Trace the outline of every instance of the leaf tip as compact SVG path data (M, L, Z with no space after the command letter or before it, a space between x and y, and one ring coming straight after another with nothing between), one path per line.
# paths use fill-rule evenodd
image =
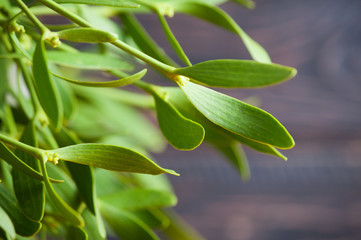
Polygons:
M165 173L171 174L172 175L179 176L181 175L173 170L169 169L164 169Z

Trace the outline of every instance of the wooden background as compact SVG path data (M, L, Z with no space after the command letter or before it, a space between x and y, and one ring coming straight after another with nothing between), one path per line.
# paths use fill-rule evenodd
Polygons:
M169 148L164 154L156 156L164 166L174 169L181 173L181 177L170 177L179 196L178 212L208 239L251 240L277 240L281 239L306 240L320 239L337 240L352 240L361 239L361 58L361 0L306 0L302 1L290 0L258 0L256 9L252 11L240 8L235 4L227 4L222 6L250 35L267 49L274 62L296 67L299 73L296 78L284 84L265 89L249 90L228 90L224 92L239 98L255 95L262 98L262 108L276 116L290 131L296 142L296 148L283 152L290 158L287 163L269 156L247 151L251 166L252 176L250 182L242 182L233 169L216 153L205 145L192 152L180 152ZM193 63L216 58L249 58L238 37L221 29L185 16L177 15L169 21L177 36ZM171 51L155 18L147 16L139 17L150 32L167 51Z

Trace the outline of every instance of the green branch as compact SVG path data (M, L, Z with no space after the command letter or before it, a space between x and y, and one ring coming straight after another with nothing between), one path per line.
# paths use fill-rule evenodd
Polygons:
M142 52L137 49L130 46L119 39L111 43L111 44L134 56L155 68L159 70L167 75L174 73L175 68L159 61ZM42 4L50 8L56 12L63 16L82 27L92 28L97 29L93 26L85 20L77 15L73 13L62 7L62 6L51 0L37 0Z
M9 137L2 134L0 134L0 141L13 146L17 148L30 154L39 159L41 159L42 155L44 151L40 149L23 143L19 141Z

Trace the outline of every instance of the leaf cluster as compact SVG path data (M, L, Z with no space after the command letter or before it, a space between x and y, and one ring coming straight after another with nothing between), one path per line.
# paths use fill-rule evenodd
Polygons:
M259 152L286 159L278 150L293 148L294 141L284 126L270 114L257 107L226 95L211 88L260 88L280 83L294 77L297 71L293 68L272 63L266 51L244 31L228 14L218 7L225 0L117 0L39 0L35 1L17 0L1 0L0 5L0 232L0 239L34 239L38 236L64 236L68 239L106 239L107 235L115 235L123 239L159 239L159 235L166 236L170 239L202 239L202 237L169 208L176 204L177 199L164 173L179 176L175 171L160 166L150 154L164 150L167 142L176 149L187 151L197 148L203 141L210 144L226 158L240 173L243 178L249 178L248 162L241 146L248 147ZM173 33L166 17L172 17L178 13L187 14L225 29L238 35L254 60L228 59L210 60L193 65ZM136 17L137 14L153 14L158 17L160 26L183 66L178 65L151 37ZM163 85L150 84L146 68L151 68L170 80ZM47 23L47 16L62 16L70 22L56 25ZM238 0L233 2L253 9L254 3L249 0ZM158 128L153 124L152 118L156 118Z

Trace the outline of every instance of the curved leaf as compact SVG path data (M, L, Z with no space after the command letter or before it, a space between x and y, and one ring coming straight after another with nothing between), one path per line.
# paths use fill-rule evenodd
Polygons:
M78 105L78 101L72 89L67 82L65 82L54 75L53 74L55 82L59 91L61 100L62 102L64 113L64 117L67 121L68 120L73 116L77 109Z
M214 145L216 149L218 149L229 161L238 171L240 175L243 180L248 180L250 177L250 171L247 158L242 148L242 146L237 146L240 144L232 143L231 144L219 145Z
M113 1L115 0L54 0L54 2L61 3L83 4L95 5L108 6L113 7L117 7L134 8L139 7L139 5L131 2L132 1L119 0Z
M148 240L154 240L159 239L146 224L136 217L129 212L123 211L103 202L102 201L101 208L101 212L105 219L116 234L116 235L122 239L127 240L141 239Z
M243 41L250 54L254 60L261 62L270 63L271 61L269 56L262 46L260 45L244 32L232 18L225 12L217 6L213 6L207 3L202 2L190 1L185 2L178 2L174 5L175 11L184 13L192 15L219 26L224 28L239 35Z
M183 150L191 150L199 146L202 142L204 138L205 133L203 127L198 123L186 118L180 114L178 110L169 102L156 93L154 93L153 96L156 104L157 116L158 121L160 129L171 145L178 149Z
M87 234L82 228L73 226L69 226L66 233L66 240L88 240L88 238Z
M177 199L175 195L164 191L144 189L130 189L126 190L122 190L110 195L106 195L100 199L105 202L118 209L129 210L137 210L149 208L154 207L167 207L176 205Z
M101 144L90 144L79 144L70 146L48 151L47 152L56 154L59 159L92 166L115 171L150 174L155 175L163 173L167 173L175 175L180 175L172 170L162 168L149 159L142 155L129 149L117 146Z
M268 113L260 109L228 96L205 87L193 83L188 81L184 81L179 84L181 88L193 105L207 118L214 123L234 133L255 141L274 146L278 148L286 149L294 147L294 141L284 126L281 125L278 120Z
M91 28L69 28L71 29L67 29L57 32L59 38L62 39L76 42L93 43L114 42L119 37L115 34L109 32Z
M37 44L34 52L33 59L33 72L36 91L40 102L43 108L50 120L56 129L60 128L62 120L62 108L60 96L58 92L48 69L46 52L43 40L40 40Z
M57 193L51 184L49 180L47 170L45 164L45 159L43 159L40 164L42 172L44 176L45 181L45 186L47 190L47 192L52 202L59 212L61 212L63 217L71 223L72 225L77 226L82 226L84 225L84 221L79 213L77 212L68 205Z
M0 229L1 229L5 232L6 238L7 239L14 239L16 238L16 234L14 226L10 218L7 214L0 205Z
M14 192L20 206L24 212L31 220L35 221L39 221L43 218L45 205L45 190L44 183L28 176L17 169L13 169L12 174L13 178ZM22 136L20 140L21 142L32 146L36 146L35 129L33 124L31 121L26 127L23 132ZM38 171L40 167L39 162L36 158L20 150L16 150L15 152L19 158L23 160L26 164L30 166L34 169Z
M133 67L125 61L118 58L113 57L106 55L92 53L78 52L77 53L60 51L48 51L47 55L49 60L57 64L64 66L75 68L95 70L111 70L116 69L131 70Z
M133 15L129 14L121 14L120 16L122 24L126 27L124 31L129 34L140 49L146 54L160 61L170 65L174 65L174 64L173 60L168 57L161 47L160 48L157 44Z
M4 143L0 142L0 158L2 159L11 165L18 170L30 177L36 179L40 181L44 181L43 175L39 172L35 170L20 159L12 152L10 151ZM59 183L63 182L63 180L50 179L52 182Z
M206 133L205 136L205 140L211 143L216 145L229 144L233 141L238 141L243 144L257 151L267 154L273 155L281 158L287 160L287 158L279 152L272 146L257 142L254 141L237 134L231 132L215 124L209 120L197 110L178 87L168 87L162 88L169 96L169 101L185 116L191 119L200 123L204 128Z
M82 213L85 223L84 229L88 236L88 240L101 240L106 239L106 234L102 217L101 216L100 212L96 212L96 216L87 209L85 209Z
M30 237L36 234L40 229L42 225L40 222L35 222L28 219L21 209L19 207L15 198L10 191L3 186L3 184L0 184L0 205L10 218L15 228L16 233L22 236L26 237Z
M297 71L293 68L274 64L267 64L246 60L229 60L225 59L223 60L212 60L199 63L189 67L176 69L175 73L181 75L187 76L196 82L210 86L219 87L261 87L275 84L289 79L295 76Z
M148 69L143 69L143 70L139 72L128 77L116 80L109 81L103 82L93 82L83 81L73 80L53 73L53 75L59 78L75 84L84 86L93 87L121 87L132 84L133 83L139 80L146 74L147 70Z
M79 193L83 199L87 206L90 211L95 215L96 213L96 198L95 181L94 177L93 170L90 166L83 165L70 162L66 162L66 165L74 181L77 186ZM64 127L57 133L55 133L55 137L60 147L64 147L70 145L77 144L78 140L68 131Z

